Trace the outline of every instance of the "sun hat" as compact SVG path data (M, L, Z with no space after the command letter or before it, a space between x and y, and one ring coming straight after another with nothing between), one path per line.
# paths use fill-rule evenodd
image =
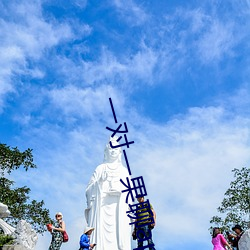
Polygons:
M63 216L64 215L60 212L57 212L55 215L55 216L60 215L62 218Z
M86 227L84 231L84 235L85 234L90 231L93 231L95 229L92 227Z

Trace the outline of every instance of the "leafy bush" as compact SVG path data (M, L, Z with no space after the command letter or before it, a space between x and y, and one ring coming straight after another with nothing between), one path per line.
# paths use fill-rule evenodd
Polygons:
M14 242L14 238L12 236L8 235L0 234L0 247L2 247L4 245L12 245Z

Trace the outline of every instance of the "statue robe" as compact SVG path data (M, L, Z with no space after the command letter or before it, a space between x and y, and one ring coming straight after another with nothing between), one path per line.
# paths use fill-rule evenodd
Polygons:
M127 192L122 193L121 191L126 189L119 180L122 179L126 184L126 177L130 177L128 171L122 164L118 165L116 169L109 168L109 163L105 163L98 166L91 178L86 190L87 208L85 211L85 215L88 226L96 228L91 235L90 243L97 243L95 250L102 250L106 249L113 250L131 250L131 227L129 224L131 221L125 211L129 211L129 207L125 200L126 198Z

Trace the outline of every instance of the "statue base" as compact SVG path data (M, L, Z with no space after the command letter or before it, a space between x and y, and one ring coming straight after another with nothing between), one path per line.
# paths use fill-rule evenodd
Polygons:
M26 250L24 246L20 245L7 245L0 247L0 250Z

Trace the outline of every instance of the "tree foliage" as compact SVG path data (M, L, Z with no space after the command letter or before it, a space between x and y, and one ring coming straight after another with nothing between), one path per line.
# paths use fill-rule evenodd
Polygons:
M5 245L11 245L15 242L14 241L13 237L9 235L5 235L0 233L0 247L4 246Z
M13 170L15 170L23 166L26 171L30 168L36 168L36 166L33 162L33 160L32 149L28 149L23 152L19 151L18 147L12 148L11 148L5 144L0 144L0 168L1 166L0 172L2 176L3 176L6 171L9 175Z
M1 173L0 182L0 202L6 204L11 212L11 217L4 219L11 225L15 226L19 220L23 219L30 223L36 231L36 232L41 233L47 229L43 226L51 221L48 209L44 208L44 201L30 200L29 194L31 189L26 186L14 188L14 182L6 178L5 175L10 173L18 168L23 167L26 171L31 168L37 168L33 161L32 149L28 149L21 153L17 148L11 148L4 144L0 144L0 169Z
M221 204L216 210L223 216L212 216L210 223L219 227L225 230L229 231L233 225L238 224L242 226L243 228L247 228L250 218L250 168L243 167L242 169L233 169L232 171L234 174L234 180L230 184L230 188L225 192L223 200Z

